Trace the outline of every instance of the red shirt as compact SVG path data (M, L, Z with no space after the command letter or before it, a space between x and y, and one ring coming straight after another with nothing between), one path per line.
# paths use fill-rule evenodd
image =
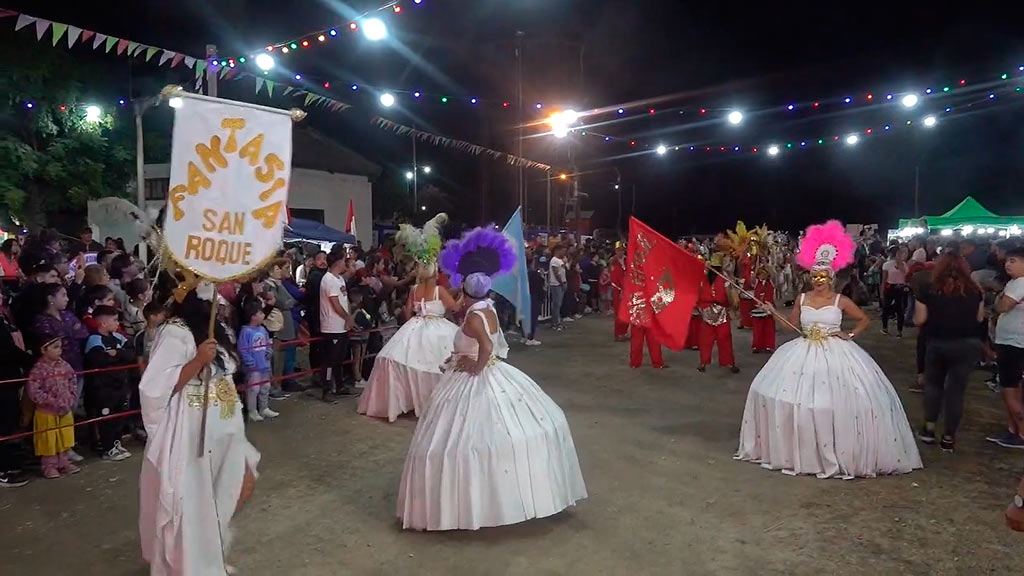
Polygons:
M730 305L728 293L725 282L721 277L715 276L712 284L705 277L702 281L698 291L698 297L697 306L700 308L705 308L717 303L722 306L727 307Z
M753 290L752 292L755 297L765 303L773 303L775 291L773 283L769 280L755 280L753 284Z

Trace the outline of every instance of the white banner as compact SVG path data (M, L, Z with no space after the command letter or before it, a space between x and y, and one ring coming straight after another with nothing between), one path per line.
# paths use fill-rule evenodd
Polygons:
M292 142L290 112L201 96L182 94L182 105L176 109L173 133L169 197L164 232L169 251L176 260L200 276L217 281L233 279L263 265L281 248L283 228L287 218L287 197L290 181Z

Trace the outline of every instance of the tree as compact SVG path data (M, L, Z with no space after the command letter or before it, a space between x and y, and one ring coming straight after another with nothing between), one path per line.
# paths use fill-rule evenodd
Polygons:
M4 121L0 126L0 205L20 221L31 227L43 226L54 214L68 212L84 214L88 200L108 196L125 196L133 173L132 124L127 110L117 120L109 113L117 96L97 97L91 101L82 81L87 78L93 84L104 85L95 67L77 60L76 56L60 50L51 50L7 39L0 48L0 64L8 73L0 78L0 112ZM95 121L86 120L86 109L95 103L106 103L106 108Z

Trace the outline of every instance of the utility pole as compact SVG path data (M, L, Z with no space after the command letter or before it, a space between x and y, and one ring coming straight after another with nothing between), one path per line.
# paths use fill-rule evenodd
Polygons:
M550 236L552 223L551 220L551 184L552 174L549 168L546 173L547 174L546 205L546 218L547 232Z
M915 170L914 198L914 217L917 218L921 216L919 209L919 165L915 165Z
M413 177L412 181L413 193L412 219L411 222L414 222L418 203L418 168L417 164L416 141L415 135L412 135L412 162L413 166L412 169Z
M515 32L516 38L515 59L516 57L516 87L517 123L517 156L523 158L523 110L522 71L522 58L523 40L525 33L521 31ZM521 206L525 204L524 197L525 195L524 168L519 166L517 172L517 203Z
M217 70L207 64L206 72L207 88L207 95L213 97L217 97ZM217 46L209 43L206 47L206 54L208 62L217 56Z

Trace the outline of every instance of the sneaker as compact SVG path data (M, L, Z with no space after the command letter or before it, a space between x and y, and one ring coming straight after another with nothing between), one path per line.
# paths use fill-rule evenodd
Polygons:
M569 316L562 319L565 322L573 322L575 321L575 317L571 316Z
M572 317L576 320L578 320L583 318L583 314L577 314Z
M43 470L43 477L47 479L59 479L61 476L56 468L48 467Z
M953 453L955 445L955 440L952 436L944 435L940 440L940 448L945 452Z
M115 441L114 445L114 449L125 455L125 458L133 456L128 450L123 447L120 441Z
M1024 438L1022 438L1018 435L1012 435L1012 436L1002 440L995 442L1000 446L1005 448L1020 449L1024 449Z
M986 441L992 442L998 444L1002 442L1012 442L1015 437L1018 435L1010 431L1005 429L998 433L990 435L986 437Z
M115 447L104 453L101 457L103 461L114 462L119 462L128 459L131 455L117 448L119 447Z
M922 443L926 444L931 445L935 444L936 438L934 430L923 429L918 432L918 438Z
M73 450L68 450L67 452L68 460L73 463L78 463L83 461L84 459L83 457Z
M251 411L248 416L250 422L262 422L264 419L262 415L259 412Z
M269 393L269 398L277 400L280 399L285 399L290 397L290 394L287 393L280 389L272 389Z
M740 371L739 367L734 365L729 368L731 373L734 374L738 374Z
M903 334L902 332L898 332L897 334L897 338L901 339L903 338Z
M916 381L908 386L908 391L914 393L923 393L923 385Z
M704 365L700 365L699 367L698 365L697 371L702 373L706 372L706 366Z
M890 334L888 330L886 329L882 329L881 332L881 334L888 336Z
M10 473L0 473L0 488L13 488L25 486L29 481L21 475Z
M525 341L525 345L528 346L539 346L543 343L535 339L529 339Z
M67 475L73 475L77 474L81 472L81 468L73 464L68 463L66 466L59 470L62 474Z
M993 392L997 393L1001 392L1001 387L999 381L998 375L996 375L991 378L985 381L985 383L989 389Z
M265 408L259 414L265 419L272 419L277 417L281 414L269 408Z

